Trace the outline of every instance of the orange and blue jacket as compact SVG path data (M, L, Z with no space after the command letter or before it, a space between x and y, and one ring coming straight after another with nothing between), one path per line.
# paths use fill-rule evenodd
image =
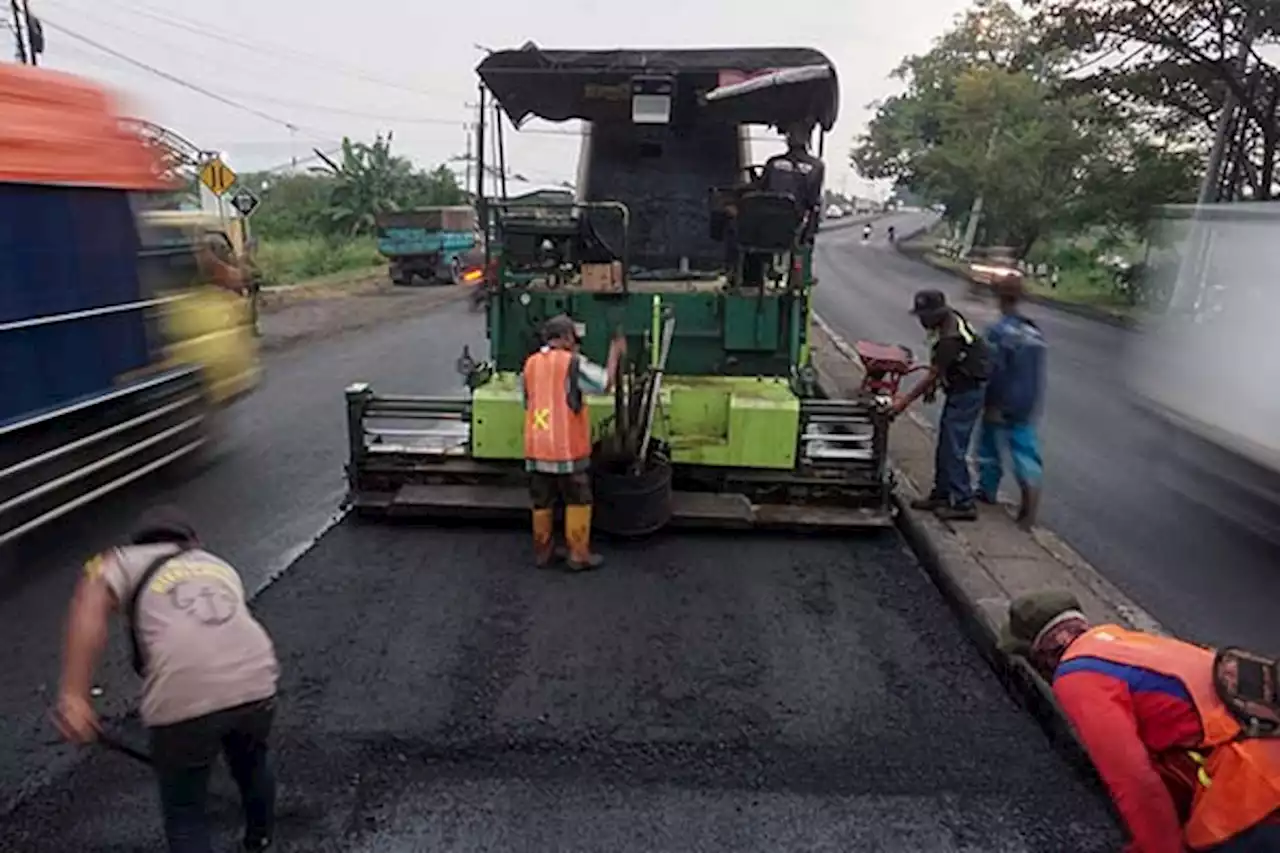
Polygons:
M1073 642L1054 674L1052 690L1094 763L1132 838L1131 853L1182 853L1189 849L1206 849L1210 838L1218 842L1252 823L1262 822L1275 806L1276 744L1242 741L1230 729L1234 722L1226 719L1211 688L1212 651L1178 641L1131 632L1114 626L1097 626ZM1255 765L1263 769L1263 777L1239 774L1232 757L1243 747ZM1214 773L1219 787L1209 796L1210 780L1207 770ZM1245 792L1223 807L1229 790ZM1247 799L1252 812L1243 812L1234 805Z

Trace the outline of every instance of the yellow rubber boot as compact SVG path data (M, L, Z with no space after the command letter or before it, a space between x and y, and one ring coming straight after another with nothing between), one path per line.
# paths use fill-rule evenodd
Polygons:
M597 568L604 562L600 555L592 553L590 547L591 523L592 509L590 505L572 505L565 508L565 532L569 553L566 565L572 571L585 571Z
M535 563L538 568L545 568L549 566L554 555L554 510L549 509L534 509L532 514L533 539Z

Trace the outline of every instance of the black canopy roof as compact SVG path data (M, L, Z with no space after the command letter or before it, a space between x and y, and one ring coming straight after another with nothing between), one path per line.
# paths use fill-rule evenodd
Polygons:
M601 50L542 50L531 42L520 49L492 53L476 68L479 76L517 127L531 115L551 121L619 119L630 115L629 82L638 75L675 75L678 99L689 106L737 123L785 125L794 121L811 120L830 130L838 115L838 84L833 63L819 50L792 47L707 49ZM756 84L732 91L721 87L760 75ZM704 96L718 88L720 92L709 102ZM784 72L766 80L766 72Z

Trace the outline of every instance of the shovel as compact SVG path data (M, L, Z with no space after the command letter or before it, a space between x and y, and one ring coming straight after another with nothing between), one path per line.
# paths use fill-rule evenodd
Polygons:
M153 762L151 756L145 752L127 744L123 741L101 729L93 743L108 750L128 757L148 767L153 767ZM56 710L51 713L55 718L59 715Z

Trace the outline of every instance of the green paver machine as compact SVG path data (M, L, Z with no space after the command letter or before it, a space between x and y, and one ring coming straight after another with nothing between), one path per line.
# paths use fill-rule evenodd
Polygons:
M490 358L479 362L465 352L459 361L470 395L456 398L385 395L360 382L347 389L349 502L361 514L449 517L511 515L526 518L529 505L523 460L524 407L519 375L546 319L568 313L580 327L583 355L603 364L610 339L619 332L627 337L628 357L611 394L588 398L597 454L593 468L596 528L615 534L647 534L667 525L817 529L881 526L891 523L890 478L884 457L888 424L883 398L827 399L811 362L812 235L793 196L765 191L762 167L751 165L749 127L784 129L799 121L818 127L821 140L837 119L838 93L835 68L821 52L797 48L678 50L546 51L531 45L489 55L478 68L481 101L492 98L517 129L530 118L583 122L575 202L544 204L536 217L478 193L480 215L493 242L486 323ZM480 125L478 151L484 176L485 127ZM503 152L500 121L494 147Z

